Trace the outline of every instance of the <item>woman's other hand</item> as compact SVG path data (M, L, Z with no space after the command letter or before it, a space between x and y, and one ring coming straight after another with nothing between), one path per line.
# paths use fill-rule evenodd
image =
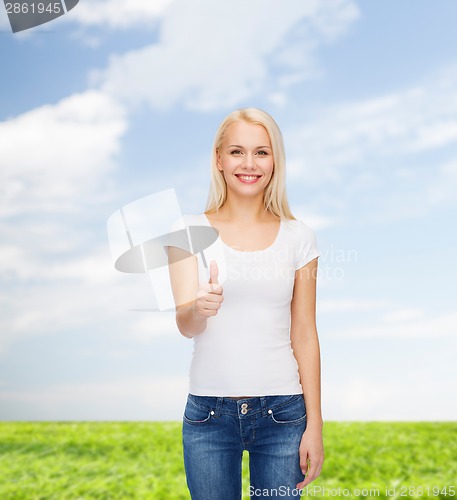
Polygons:
M302 489L318 477L321 472L324 460L324 453L323 444L322 429L318 428L308 427L303 434L299 447L300 461L300 466L303 473L306 476L304 480L296 485L297 489Z

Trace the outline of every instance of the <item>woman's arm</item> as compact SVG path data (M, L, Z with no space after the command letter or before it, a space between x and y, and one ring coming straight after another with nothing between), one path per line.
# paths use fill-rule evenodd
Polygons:
M218 283L218 270L216 262L212 261L210 265L210 283L199 284L198 277L198 264L197 257L179 248L170 246L168 250L168 256L170 280L176 308L176 323L181 334L187 338L191 338L205 331L208 317L216 315L223 301L223 288Z
M293 295L291 306L291 329L290 333L292 349L298 364L300 380L303 390L307 414L307 426L300 445L300 465L303 471L308 471L306 479L296 487L302 488L318 477L321 471L324 458L322 434L323 422L321 408L320 350L316 322L316 284L318 261L316 257L306 265L296 271ZM309 470L307 463L309 459Z

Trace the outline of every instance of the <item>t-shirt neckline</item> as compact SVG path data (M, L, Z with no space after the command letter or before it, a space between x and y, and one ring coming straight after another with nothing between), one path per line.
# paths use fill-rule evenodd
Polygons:
M222 243L224 247L233 252L240 254L253 254L266 252L272 249L278 242L283 229L284 222L281 217L279 229L276 236L274 240L267 248L260 250L252 251L248 251L238 250L226 244L222 239L219 232L219 238ZM217 230L217 229L212 226L211 223L205 213L201 213L207 225Z

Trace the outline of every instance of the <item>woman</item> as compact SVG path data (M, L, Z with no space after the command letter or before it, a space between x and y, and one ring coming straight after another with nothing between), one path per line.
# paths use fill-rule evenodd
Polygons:
M294 218L289 208L285 187L285 157L281 132L272 117L260 109L248 108L233 112L222 122L215 139L212 157L210 193L205 214L187 216L187 224L211 226L218 231L226 258L226 280L220 285L218 263L211 260L209 284L201 278L197 255L182 259L182 250L170 246L170 277L176 306L176 323L183 336L195 339L191 366L189 392L183 418L182 436L187 483L193 500L241 499L241 467L243 450L249 451L250 495L259 498L300 496L300 490L319 476L324 461L320 396L320 353L315 317L317 261L319 255L314 234L304 223Z

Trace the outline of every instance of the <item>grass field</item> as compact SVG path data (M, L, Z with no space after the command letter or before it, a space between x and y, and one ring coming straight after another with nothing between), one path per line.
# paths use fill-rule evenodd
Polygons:
M0 426L0 500L43 499L149 499L168 500L189 499L182 460L181 422L102 422L51 422L47 423L3 422ZM326 458L322 475L302 493L302 498L457 498L457 422L441 423L409 423L377 422L361 423L325 422L324 437ZM249 477L248 470L248 454L243 458L243 498L248 498ZM223 490L215 492L214 500L224 498Z

